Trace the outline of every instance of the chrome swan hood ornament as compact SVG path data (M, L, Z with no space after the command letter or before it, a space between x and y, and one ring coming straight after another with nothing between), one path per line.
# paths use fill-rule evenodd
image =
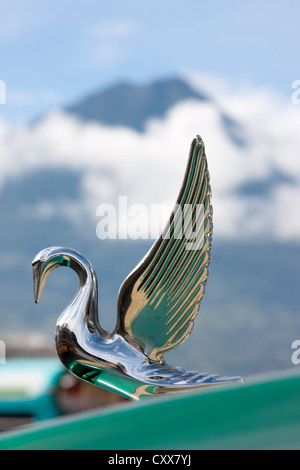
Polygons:
M211 196L205 151L202 139L198 135L192 142L185 176L178 199L166 228L140 263L124 281L120 289L117 304L117 320L114 332L103 331L98 318L98 290L96 274L90 262L82 255L70 248L52 247L43 250L33 259L34 298L38 302L49 274L58 266L68 266L78 274L80 283L79 288L74 298L58 319L55 331L55 340L58 355L64 366L79 378L132 399L139 399L147 396L221 384L242 381L241 377L225 377L192 371L168 365L164 359L164 354L184 342L190 334L205 289L212 243L212 217ZM182 216L184 212L185 217L184 234L182 228Z

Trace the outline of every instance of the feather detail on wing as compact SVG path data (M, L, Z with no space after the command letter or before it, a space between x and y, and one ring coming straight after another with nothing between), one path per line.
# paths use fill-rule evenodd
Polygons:
M203 142L198 135L192 142L185 177L175 206L165 229L142 261L125 280L120 289L118 300L118 332L130 342L141 348L151 361L163 361L163 354L182 343L190 333L199 308L199 304L204 294L208 271L212 241L212 209L210 201L211 196L205 151Z

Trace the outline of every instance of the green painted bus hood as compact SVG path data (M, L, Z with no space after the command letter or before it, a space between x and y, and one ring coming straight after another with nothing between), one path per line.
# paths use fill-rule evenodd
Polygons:
M300 376L297 368L297 373L288 373L276 376L251 379L243 384L204 389L196 392L165 396L160 398L150 398L141 402L135 402L102 411L85 413L70 417L56 418L35 426L0 435L0 449L104 449L108 450L153 449L300 449Z

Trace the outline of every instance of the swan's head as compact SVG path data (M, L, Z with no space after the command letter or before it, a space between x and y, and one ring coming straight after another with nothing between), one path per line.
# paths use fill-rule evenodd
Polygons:
M76 271L78 275L82 280L87 277L88 274L92 269L90 262L82 255L76 251L70 248L60 247L55 246L44 249L39 252L32 261L33 275L34 301L38 303L39 301L49 274L58 267L63 266L70 267Z

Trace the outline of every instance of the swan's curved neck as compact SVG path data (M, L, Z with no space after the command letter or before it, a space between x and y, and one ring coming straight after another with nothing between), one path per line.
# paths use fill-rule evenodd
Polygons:
M83 256L74 250L68 248L52 247L41 251L35 258L32 263L33 267L34 289L35 302L39 301L41 295L47 279L50 273L58 267L63 266L69 267L75 271L79 278L79 288L73 300L67 307L61 315L57 323L61 325L67 325L71 331L80 328L85 328L91 333L97 332L104 335L105 333L100 326L98 319L98 286L96 274L90 262Z

